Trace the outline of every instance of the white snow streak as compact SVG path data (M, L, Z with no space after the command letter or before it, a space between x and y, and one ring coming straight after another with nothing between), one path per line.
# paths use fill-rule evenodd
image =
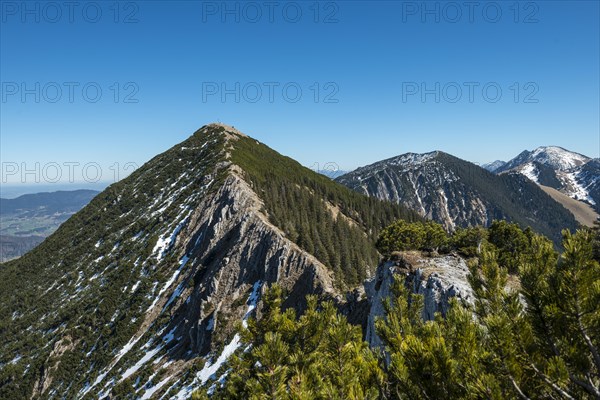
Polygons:
M520 172L526 177L530 180L538 184L539 184L538 179L537 173L537 169L535 167L532 163L528 163L523 166L523 167Z
M146 400L151 398L154 394L156 392L162 388L171 378L172 377L167 377L156 385L147 390L142 397L141 400Z
M119 380L122 381L126 379L138 371L142 366L153 358L156 354L162 350L162 346L158 346L158 347L150 351L146 352L146 354L133 366L126 370L122 376L123 377Z
M180 267L175 271L171 277L165 284L158 294L155 298L153 302L150 306L147 311L151 310L157 303L164 292L166 292L170 286L174 283L177 278L186 264L189 260L189 256L185 255L180 261Z
M157 261L161 261L164 257L165 253L169 250L171 246L174 242L178 234L186 223L187 223L188 217L185 217L175 228L171 234L166 236L161 236L158 240L153 250L153 254L158 251L157 256Z
M216 374L219 369L240 346L240 335L236 334L229 344L227 344L218 358L214 363L207 362L202 370L198 372L192 384L182 389L173 399L182 400L188 399L193 390L193 388L199 384L203 385ZM247 319L255 309L259 298L260 290L262 282L258 281L253 285L253 289L247 301L248 307L247 311L242 320L242 325L247 328Z

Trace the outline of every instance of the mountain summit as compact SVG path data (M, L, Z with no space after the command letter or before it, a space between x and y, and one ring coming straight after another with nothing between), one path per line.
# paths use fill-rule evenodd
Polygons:
M577 225L572 215L534 184L523 176L513 174L495 175L481 167L440 151L421 154L408 153L359 168L352 172L339 177L337 181L361 193L398 203L414 210L424 217L439 222L451 231L459 227L480 225L487 226L495 219L506 219L527 226L552 238L557 244L560 240L560 231L564 228L574 229Z
M223 123L200 128L190 138L152 159L125 179L106 188L33 251L0 267L0 337L0 399L40 398L187 398L194 388L226 372L220 367L241 342L234 328L260 309L261 292L266 285L276 282L287 292L286 306L303 309L306 295L312 293L333 300L343 308L348 299L347 294L375 272L379 258L373 242L380 230L395 219L419 220L420 216L400 206L363 196L314 172Z
M492 171L497 174L508 173L517 173L522 175L541 186L554 189L571 198L586 203L600 213L600 161L575 152L570 151L558 146L544 146L531 151L524 151L508 162Z
M567 171L580 166L590 161L590 158L581 154L573 152L557 146L541 146L532 151L526 150L493 172L499 173L529 163L536 163L544 165L558 171Z

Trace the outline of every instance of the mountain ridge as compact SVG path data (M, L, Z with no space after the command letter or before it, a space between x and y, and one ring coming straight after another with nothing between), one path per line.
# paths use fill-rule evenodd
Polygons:
M517 222L523 226L530 226L535 230L553 238L556 243L560 242L560 229L565 228L574 229L577 225L572 215L535 185L519 175L511 174L496 175L472 163L465 161L441 151L420 154L408 153L387 159L355 170L338 178L337 181L361 193L402 204L419 212L421 216L442 223L448 231L461 227L480 225L486 226L494 219L506 219Z
M561 171L568 170L586 163L591 158L579 153L573 152L559 146L541 146L531 151L525 150L508 162L494 172L499 173L507 171L527 162L535 161Z
M302 309L306 294L316 294L342 305L348 301L347 293L375 271L380 258L373 244L377 231L401 216L418 221L419 216L401 207L359 195L223 124L210 124L199 129L187 140L156 156L125 179L108 187L32 252L0 268L0 290L7 295L0 304L0 336L8 339L0 344L0 398L47 398L56 395L69 398L123 397L186 398L212 375L220 376L224 360L240 344L234 326L260 310L260 298L265 286L277 282L287 291L287 306Z

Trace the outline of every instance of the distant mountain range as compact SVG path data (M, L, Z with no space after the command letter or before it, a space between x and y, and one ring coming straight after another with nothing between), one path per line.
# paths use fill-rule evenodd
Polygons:
M73 191L57 191L23 195L13 199L0 198L0 262L19 257L36 246L46 237L55 231L62 223L88 203L99 192L92 190L77 190Z
M493 172L499 169L505 165L507 163L506 162L501 160L497 160L489 163L482 164L481 167L489 171L489 172Z
M524 151L492 172L498 173L510 170L523 165L534 162L545 165L557 171L566 171L581 166L591 160L589 157L573 152L567 150L561 147L555 146L543 146L531 151Z
M336 179L336 181L367 195L401 204L418 212L421 216L439 222L451 231L459 227L480 225L487 226L495 219L504 219L516 222L523 226L529 226L559 242L561 228L574 229L577 225L573 215L532 182L521 175L513 174L496 175L476 165L440 151L430 153L420 154L408 153L359 168Z

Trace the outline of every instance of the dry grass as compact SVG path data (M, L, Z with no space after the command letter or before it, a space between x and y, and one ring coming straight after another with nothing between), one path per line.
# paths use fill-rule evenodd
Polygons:
M564 194L553 188L541 185L540 188L550 195L553 199L561 204L572 213L577 221L583 225L591 227L600 216L596 213L592 207L585 203L574 199Z

